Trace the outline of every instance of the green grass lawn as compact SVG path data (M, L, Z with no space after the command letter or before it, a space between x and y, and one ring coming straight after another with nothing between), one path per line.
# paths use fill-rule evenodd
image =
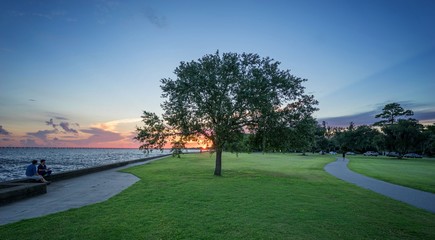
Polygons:
M120 194L104 202L43 217L0 226L0 239L435 239L435 215L344 182L330 175L323 170L324 165L336 159L330 156L302 156L282 154L241 154L237 157L226 152L223 157L223 177L213 177L214 155L204 154L186 155L181 158L169 158L141 166L134 167L127 170L142 179Z
M349 168L354 171L362 174L382 180L400 185L435 193L435 160L429 159L399 159L379 156L379 157L349 156L346 158L350 159Z

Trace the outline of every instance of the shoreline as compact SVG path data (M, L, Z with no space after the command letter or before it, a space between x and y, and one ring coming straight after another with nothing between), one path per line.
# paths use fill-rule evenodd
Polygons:
M25 168L29 165L31 160L36 160L47 159L47 167L51 168L53 173L57 173L70 171L121 162L127 162L133 160L147 158L153 156L168 154L168 149L162 152L158 151L153 151L148 154L138 149L98 149L86 148L88 149L68 148L0 148L0 182L20 179L25 177Z
M0 182L0 206L35 196L47 193L47 184L38 182L34 180L25 178L18 179ZM47 180L56 182L78 177L108 170L123 167L132 164L138 163L142 163L161 158L170 156L173 154L163 154L161 155L127 161L97 166L75 170L68 171L56 173L52 175L44 178Z
M0 204L0 226L26 219L44 216L50 214L68 210L72 208L79 208L88 205L104 201L114 196L135 183L141 179L132 174L120 171L120 170L131 167L151 163L168 157L159 156L153 159L147 159L147 161L132 163L122 167L114 168L59 181L54 182L48 186L44 184L39 183L47 188L47 194L41 194L31 198L21 199L4 205ZM39 207L34 207L37 201Z
M108 164L100 165L84 168L79 169L60 172L55 173L45 178L50 181L55 180L61 180L75 177L92 173L106 170L114 168L120 167L134 163L143 162L151 160L156 158L169 156L173 154L164 154L160 155L131 160L113 163ZM7 183L12 183L29 182L29 178L20 178L4 181L0 181L0 185Z

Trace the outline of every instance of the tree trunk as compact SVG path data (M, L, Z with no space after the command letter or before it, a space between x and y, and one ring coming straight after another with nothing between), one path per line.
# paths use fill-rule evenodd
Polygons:
M220 148L216 149L216 157L215 168L214 175L217 176L221 176L222 160L222 150L223 149Z

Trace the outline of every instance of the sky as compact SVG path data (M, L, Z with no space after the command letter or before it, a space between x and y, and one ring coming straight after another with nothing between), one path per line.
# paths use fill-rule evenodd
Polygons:
M280 68L290 70L293 75L307 79L304 83L306 93L312 94L320 102L315 117L331 126L346 126L352 121L358 125L376 122L375 116L386 103L397 102L416 113L414 117L424 123L435 123L435 0L239 0L199 1L181 0L139 1L93 0L59 1L1 0L0 5L0 147L99 147L134 148L140 146L134 139L136 126L141 126L140 118L144 110L162 114L160 80L164 78L176 78L173 72L181 61L191 61L216 52L256 53L263 57L270 57L281 63Z

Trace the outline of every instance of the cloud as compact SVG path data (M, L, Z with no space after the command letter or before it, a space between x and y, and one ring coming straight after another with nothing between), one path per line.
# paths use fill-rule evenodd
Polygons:
M9 133L8 131L4 129L2 125L0 125L0 135L10 135L10 131Z
M107 122L103 123L99 123L92 125L92 127L107 130L114 131L119 124L130 123L139 122L143 119L139 118L130 118L126 119L121 119Z
M78 134L78 131L70 126L70 125L79 126L79 124L77 123L61 122L58 124L57 124L52 120L54 119L49 119L51 120L44 122L47 124L45 125L52 126L56 131L60 130L58 128L59 126L63 129L64 133L73 133ZM66 118L60 117L54 117L57 119L62 119L67 120Z
M64 117L57 116L53 118L56 118L54 119L61 120L68 120L68 119Z
M165 16L160 15L155 12L153 8L149 7L146 7L144 10L144 14L148 21L152 24L159 28L165 28L167 25L167 21Z
M19 17L19 18L23 17L27 17L38 18L52 21L53 20L62 20L70 23L75 22L77 22L77 19L73 17L68 16L68 15L67 11L63 10L53 10L51 11L42 11L26 12L12 11L8 14L13 17Z
M121 134L97 128L89 128L91 129L80 130L85 133L91 134L91 135L88 139L82 140L81 141L92 143L98 142L99 143L104 142L108 142L117 141L123 139L123 138L121 135Z
M20 140L21 145L24 147L38 147L42 145L37 144L35 140L31 139L27 139L23 140Z
M44 122L47 124L45 125L51 126L56 129L57 129L57 127L58 125L54 123L53 119L49 119L51 120Z
M78 131L74 129L69 127L70 124L67 122L62 122L59 124L62 129L66 132L69 133L73 133L78 134Z
M43 18L50 20L54 19L53 18L53 16L49 14L45 13L33 13L32 16Z
M26 15L26 13L22 12L15 11L11 11L10 14L11 16L18 17L22 17Z
M349 126L350 122L352 122L356 125L370 125L377 121L377 120L374 116L378 113L374 111L368 111L370 112L365 112L357 114L344 116L337 117L323 118L319 118L318 121L320 122L324 121L326 122L328 126L339 127L344 127Z
M17 146L26 147L116 147L114 148L123 147L138 147L136 142L133 141L134 134L132 133L127 136L123 133L119 133L103 129L91 127L86 129L76 130L71 128L70 124L59 123L58 126L55 122L47 121L48 123L57 125L58 129L39 130L32 132L27 132L25 136L14 139L8 136L0 137L0 146L6 146L10 144L16 143ZM67 135L65 131L76 132L81 134Z
M49 140L47 139L47 135L56 133L59 131L55 129L53 130L40 130L36 132L29 132L28 131L27 136L32 136L40 139L45 141Z
M35 12L31 14L33 16L42 18L50 20L52 20L56 18L64 18L62 17L66 16L66 11L60 10L56 10L47 13Z
M352 122L356 125L371 125L376 122L380 121L380 119L375 118L375 114L376 115L382 112L383 106L376 110L365 112L352 115L336 117L326 118L321 118L317 120L320 122L325 121L330 126L344 127L349 126L350 122ZM429 123L427 124L435 123L435 109L433 110L428 110L422 111L416 110L411 117L416 119L423 123ZM408 109L406 106L404 109ZM418 105L413 105L416 106Z
M96 2L95 9L95 13L97 18L97 22L100 24L106 24L108 21L113 19L113 13L118 9L120 5L118 1L108 0L99 0L97 1Z
M114 9L115 9L119 6L119 2L118 1L110 0L98 0L96 6L96 8L100 11L105 12L109 12Z
M79 132L85 133L79 138L76 136L62 136L61 138L55 137L50 141L47 139L41 139L44 141L43 146L57 146L80 147L106 147L110 145L114 147L118 146L117 142L121 142L124 138L121 134L96 128L91 128L89 129L84 129ZM42 137L44 133L37 133Z
M435 123L435 111L432 111L428 112L415 112L414 116L413 116L414 118L419 120L422 123L432 124Z

